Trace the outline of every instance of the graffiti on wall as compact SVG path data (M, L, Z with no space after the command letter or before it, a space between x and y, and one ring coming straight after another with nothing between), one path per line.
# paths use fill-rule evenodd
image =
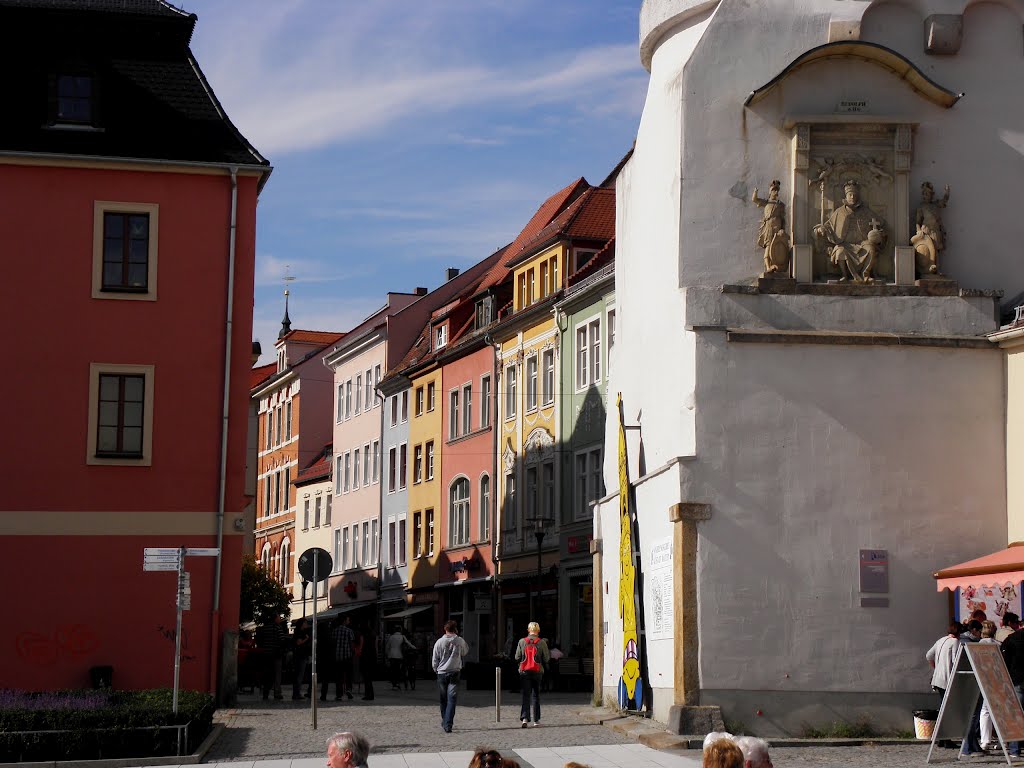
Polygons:
M619 418L618 445L618 458L620 517L620 545L619 614L622 620L623 638L622 670L618 690L618 704L621 709L640 710L643 704L643 688L639 652L636 600L636 571L633 558L632 523L632 512L630 508L630 492L622 398L619 392L617 399Z
M61 658L79 658L91 654L100 647L99 639L91 628L83 624L58 625L50 632L28 631L20 633L15 638L16 655L24 662L31 665L42 667L52 666Z
M189 642L188 641L188 632L183 627L182 631L181 654L181 660L184 662L196 660L197 657L188 653ZM162 625L158 625L156 631L166 640L170 643L173 649L175 642L175 636L176 632L174 627L166 627Z

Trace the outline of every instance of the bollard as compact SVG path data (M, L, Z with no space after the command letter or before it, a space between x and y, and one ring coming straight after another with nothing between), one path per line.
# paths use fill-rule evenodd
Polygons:
M495 722L500 723L501 691L501 667L496 665L495 670Z

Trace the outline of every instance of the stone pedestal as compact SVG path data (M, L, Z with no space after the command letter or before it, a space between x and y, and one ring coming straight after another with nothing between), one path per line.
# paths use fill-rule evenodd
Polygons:
M782 294L795 293L797 283L796 279L788 275L783 275L779 276L778 273L765 273L758 277L757 286L759 293L767 293Z
M955 296L959 295L959 286L956 281L943 275L928 275L920 278L915 281L915 285L925 290L926 295L933 296Z

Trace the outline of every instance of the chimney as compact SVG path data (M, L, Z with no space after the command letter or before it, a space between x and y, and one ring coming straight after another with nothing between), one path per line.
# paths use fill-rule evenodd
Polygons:
M421 296L425 296L428 292L426 287L416 287L414 290L414 295Z
M453 279L460 274L460 269L450 267L446 269L446 277L445 281L447 282Z

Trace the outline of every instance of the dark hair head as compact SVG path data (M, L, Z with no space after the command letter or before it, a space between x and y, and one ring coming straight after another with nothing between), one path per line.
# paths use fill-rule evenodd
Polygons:
M502 756L496 750L490 749L485 749L481 747L476 750L471 759L468 768L501 768L502 762Z
M984 610L980 609L977 609L972 612L971 616L971 620L984 621L988 618Z
M444 628L445 632L452 633L457 633L458 627L458 623L454 620L449 620L445 623Z
M955 636L960 634L964 631L964 627L958 621L952 620L948 627L948 633Z
M968 624L967 627L969 631L974 632L976 631L980 633L983 628L982 622L976 619L972 619Z
M1002 619L1002 625L1015 628L1019 625L1019 616L1013 612L1008 611L1004 615Z

